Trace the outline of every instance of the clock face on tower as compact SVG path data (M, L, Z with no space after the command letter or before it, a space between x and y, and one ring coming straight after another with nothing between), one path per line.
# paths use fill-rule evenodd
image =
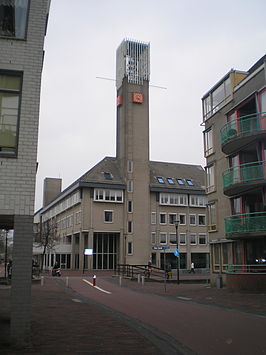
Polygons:
M136 103L143 103L143 95L140 93L133 93L133 102Z

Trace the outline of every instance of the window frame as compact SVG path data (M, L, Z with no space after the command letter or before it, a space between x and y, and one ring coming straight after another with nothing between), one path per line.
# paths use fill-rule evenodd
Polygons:
M19 78L20 82L19 88L18 90L10 89L0 89L0 93L13 94L17 94L18 98L17 114L16 125L16 136L15 143L14 147L10 147L9 149L14 149L11 151L2 151L1 149L6 148L8 147L0 147L0 156L7 158L16 158L18 153L19 133L20 126L21 112L22 93L23 81L23 72L19 71L4 70L0 70L0 75L5 76L11 77L15 77ZM1 111L0 113L0 119L1 117Z
M207 233L199 233L198 236L198 245L207 245ZM200 238L203 236L205 236L205 243L201 243L200 240Z
M151 212L151 224L156 225L157 221L157 213L155 212Z
M206 191L207 193L211 193L211 192L215 191L215 164L213 163L211 164L209 164L206 168Z
M186 218L186 214L182 213L179 213L179 225L186 225L187 223ZM181 223L181 219L180 216L183 216L185 221L185 223Z
M133 242L132 241L128 241L127 244L127 255L133 255Z
M198 214L198 226L206 226L206 214ZM204 224L201 224L200 221L200 217L203 217L204 219Z
M104 210L104 223L113 223L114 220L113 216L114 218L114 211L112 210ZM110 221L106 219L107 213L110 213L111 219Z
M168 213L168 224L171 225L175 225L175 223L177 220L177 213ZM173 217L173 222L172 224L170 218Z
M165 232L160 232L160 236L158 237L160 237L159 244L166 245L167 243L167 233ZM165 237L165 242L162 242L162 238L161 237L163 234Z
M159 221L161 225L166 225L167 223L167 213L165 212L160 212L159 216L160 220ZM162 216L164 216L164 220L166 221L162 222Z
M189 225L192 226L196 226L197 224L196 214L189 214ZM195 221L195 223L191 223L191 217L194 217Z
M187 233L182 232L180 233L179 234L179 238L178 242L180 242L177 244L182 245L186 245L187 243ZM183 244L181 241L181 235L185 237L184 238L185 242Z
M172 245L177 245L176 240L176 233L171 233L173 232L169 233L169 244ZM173 239L175 240L173 241L171 241L171 237L174 237Z
M189 237L191 237L189 238L190 240L189 239L190 245L197 245L197 234L195 233L190 233ZM192 239L191 239L192 236L195 237L195 243L192 243Z

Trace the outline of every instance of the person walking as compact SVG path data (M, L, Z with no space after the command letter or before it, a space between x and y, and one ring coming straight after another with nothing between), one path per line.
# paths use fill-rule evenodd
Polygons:
M189 272L190 273L194 273L195 275L194 264L195 263L191 262L191 268Z

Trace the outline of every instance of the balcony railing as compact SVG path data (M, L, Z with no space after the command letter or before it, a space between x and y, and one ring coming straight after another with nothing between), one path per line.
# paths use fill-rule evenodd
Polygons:
M265 274L266 276L266 263L261 263L263 264L251 264L243 265L245 264L235 265L228 265L225 272L228 274L255 274Z
M220 132L222 145L226 143L232 139L234 139L240 136L250 135L257 131L261 131L266 130L266 112L256 113L240 117L236 119L229 122L222 127Z
M252 181L262 180L265 179L266 173L266 161L260 161L256 162L253 162L244 164L234 167L231 168L227 170L223 173L223 184L224 188L226 188L234 184L240 183L244 183Z
M257 212L253 213L250 213L233 215L225 218L225 233L228 234L240 233L261 232L266 231L266 212Z

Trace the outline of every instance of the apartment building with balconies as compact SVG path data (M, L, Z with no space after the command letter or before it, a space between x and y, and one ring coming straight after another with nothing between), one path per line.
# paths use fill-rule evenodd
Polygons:
M202 98L203 107L204 139L204 149L206 160L207 194L208 198L208 226L211 248L211 259L212 281L214 282L217 275L222 275L224 281L231 287L260 289L266 282L266 186L265 172L266 162L266 72L265 55L246 72L232 70L227 74L211 89Z

